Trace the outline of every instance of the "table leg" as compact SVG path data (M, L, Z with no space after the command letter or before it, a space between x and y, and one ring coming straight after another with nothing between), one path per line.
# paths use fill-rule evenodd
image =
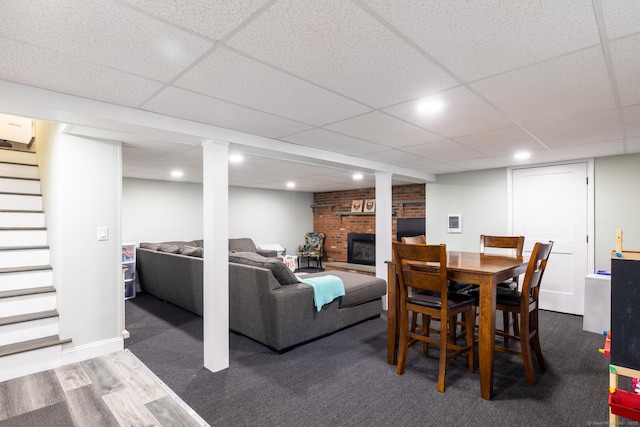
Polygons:
M479 337L478 348L480 377L481 397L487 400L491 399L493 387L494 360L495 352L495 322L496 300L496 286L493 285L491 276L483 276L480 283L479 320Z

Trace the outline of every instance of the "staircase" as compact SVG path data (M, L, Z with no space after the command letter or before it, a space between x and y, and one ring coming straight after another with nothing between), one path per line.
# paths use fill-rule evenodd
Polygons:
M53 284L52 268L49 264L49 252L38 170L35 152L0 148L0 382L9 379L58 366L61 358L61 344L72 341L58 336L59 322L56 306L56 290Z

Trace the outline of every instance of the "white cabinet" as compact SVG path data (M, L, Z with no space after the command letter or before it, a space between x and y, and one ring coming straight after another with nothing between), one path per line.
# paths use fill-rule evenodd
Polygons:
M134 298L136 295L135 276L136 250L134 243L122 243L122 260L124 279L124 298L127 299Z
M583 330L598 333L602 333L610 329L611 308L611 276L596 274L588 274L585 278L584 317L583 315Z

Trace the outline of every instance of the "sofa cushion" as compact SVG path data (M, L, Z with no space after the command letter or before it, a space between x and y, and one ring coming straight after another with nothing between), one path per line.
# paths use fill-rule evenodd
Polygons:
M310 273L304 277L310 277L328 275L333 275L342 279L345 287L345 295L341 297L339 308L354 306L380 297L386 294L387 289L387 285L385 280L368 275L341 271L336 270L317 273Z
M179 252L179 253L184 255L198 257L202 258L203 256L203 247L198 247L185 245L180 247Z
M159 243L155 243L142 242L139 246L140 248L152 250L156 251L159 249L160 245Z
M291 270L285 265L281 259L277 258L268 258L253 252L234 252L229 254L229 261L235 263L270 269L272 272L274 277L281 285L285 285L299 283L298 280Z
M181 246L171 244L163 243L159 245L158 251L170 253L175 253L173 254L179 253L180 247Z

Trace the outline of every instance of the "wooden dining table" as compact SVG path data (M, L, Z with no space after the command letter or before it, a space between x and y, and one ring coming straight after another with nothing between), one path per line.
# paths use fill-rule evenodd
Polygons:
M492 398L495 348L496 284L524 273L527 267L527 261L522 257L507 256L457 251L447 251L447 276L449 280L459 282L479 285L479 325L478 348L480 379L480 390L482 398L488 400ZM396 266L394 261L387 261L388 271L388 364L397 364L397 358L399 339L400 294L397 288Z

